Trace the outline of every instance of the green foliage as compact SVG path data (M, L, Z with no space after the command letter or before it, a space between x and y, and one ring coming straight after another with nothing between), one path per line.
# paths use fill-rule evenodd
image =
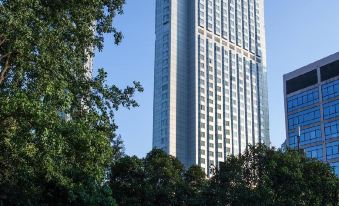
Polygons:
M182 194L183 194L183 205L197 206L202 204L205 200L203 196L204 191L207 186L208 181L207 183L206 175L202 169L201 167L197 166L194 165L189 168L188 169L184 174L183 179L184 182Z
M231 156L215 170L215 175L208 180L199 166L193 166L185 170L181 164L174 158L157 149L153 150L143 159L127 156L120 159L113 164L110 179L110 185L114 197L119 205L145 205L149 206L162 205L166 206L177 205L202 206L214 205L218 206L233 205L287 206L291 205L318 205L335 206L338 202L339 179L334 174L331 167L326 164L316 160L306 158L302 152L290 150L284 152L271 149L263 145L259 145L255 147L250 147L248 151L237 157Z
M256 147L252 147L246 152L238 157L229 157L226 162L221 164L214 177L211 178L206 199L216 205L298 205L337 205L339 192L339 180L335 175L331 167L326 164L314 159L309 159L304 155L302 151L288 150L284 152L271 149L263 145L259 145Z
M117 127L114 121L114 113L121 105L128 108L138 106L132 98L136 91L142 91L140 84L135 82L134 86L122 90L117 87L106 84L107 73L101 68L93 79L90 74L90 61L94 55L93 50L102 50L105 32L113 34L118 44L123 36L112 25L113 18L122 12L123 0L70 0L66 1L56 0L0 0L0 189L0 201L10 205L114 205L110 189L104 182L107 169L118 152L111 147L115 139L115 131Z
M144 159L140 159L134 156L130 157L126 156L115 162L112 167L110 177L110 185L112 190L113 196L117 201L119 205L143 205L147 206L174 205L200 205L195 203L199 199L199 195L206 180L205 174L203 172L200 167L194 166L185 171L183 165L175 158L164 153L162 150L154 149Z
M134 156L132 157L126 156L114 162L111 170L110 177L110 188L111 186L113 196L117 201L121 205L145 205L146 200L145 175L144 165L143 161L138 158Z

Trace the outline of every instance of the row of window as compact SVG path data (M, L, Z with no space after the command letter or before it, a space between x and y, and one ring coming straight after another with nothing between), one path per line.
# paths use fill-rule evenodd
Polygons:
M288 112L314 104L318 102L319 102L319 95L318 88L314 88L312 89L311 89L301 93L287 98L287 104ZM337 80L323 85L322 88L322 96L323 100L327 100L331 98L338 97L339 95L339 80Z
M329 160L337 158L339 158L339 141L335 141L337 142L327 143L326 146L326 159ZM304 149L306 156L310 158L315 158L319 160L323 160L323 146L321 145L316 145L318 146L309 147Z
M300 135L300 145L304 145L322 141L321 132L320 126L310 128L301 130ZM298 143L297 144L298 138L297 139L298 132L296 131L289 134L289 143L290 147L296 147Z
M290 112L297 109L314 104L314 103L319 102L319 95L318 88L314 88L314 89L309 90L299 94L293 96L288 98L287 101L288 112Z
M323 149L322 145L318 145L318 146L309 147L304 149L305 152L307 157L312 158L319 159L317 160L322 160L323 158Z
M319 107L313 107L315 108L308 109L288 116L288 122L289 130L296 128L298 126L304 126L310 124L315 123L320 121L320 111ZM324 119L328 119L338 117L339 115L339 100L336 100L336 101L325 104L324 104L323 108L324 116L323 114ZM332 133L328 132L330 131L328 128L327 132L327 136L331 135ZM334 135L338 132L335 130Z
M299 112L295 114L289 115L288 120L288 126L289 130L293 129L299 126L302 126L300 127L310 124L315 123L320 121L320 111L319 107L315 107L310 109L309 109Z
M320 111L319 107L313 107L315 108L308 109L288 116L288 122L289 130L296 128L298 126L303 126L314 123L320 121ZM325 120L327 119L334 118L339 116L339 100L336 100L336 101L328 103L323 105L324 112L324 116L323 116ZM337 137L339 136L339 129L338 122L333 122L329 123L325 123L325 134L326 138L330 138Z
M201 146L206 146L205 141L203 140L201 140L200 143ZM214 147L214 143L209 143L208 146L213 148ZM222 143L218 143L218 148L222 148ZM212 140L211 138L210 140Z
M200 157L200 160L201 164L206 164L205 158L204 157ZM209 151L209 153L208 153L210 158L214 158L214 153L213 151ZM223 158L223 156L222 152L217 152L217 157L219 158ZM230 155L231 151L231 149L230 148L226 148L226 155ZM206 154L205 150L201 149L200 152L201 155L205 156ZM210 160L210 166L212 162L212 165L214 165L214 160Z

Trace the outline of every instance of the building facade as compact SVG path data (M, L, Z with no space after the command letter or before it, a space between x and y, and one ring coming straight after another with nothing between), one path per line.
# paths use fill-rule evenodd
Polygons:
M244 151L248 145L261 142L270 145L267 90L267 79L264 18L264 0L156 0L156 27L154 89L153 146L159 148L176 157L187 167L194 164L200 165L209 174L210 165L216 165L225 160L226 156L232 154L236 155Z
M339 175L339 52L330 56L287 74L284 77L285 112L286 126L286 145L290 148L299 148L304 150L306 155L311 158L315 158L322 161L327 162L334 168L337 175Z

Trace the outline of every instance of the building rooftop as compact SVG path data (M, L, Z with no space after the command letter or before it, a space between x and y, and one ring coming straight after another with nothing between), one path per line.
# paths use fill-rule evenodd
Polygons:
M336 61L337 60L339 60L339 52L336 52L336 53L316 61L312 63L302 67L298 69L288 73L283 76L284 80L285 81L301 75L319 67L329 64Z

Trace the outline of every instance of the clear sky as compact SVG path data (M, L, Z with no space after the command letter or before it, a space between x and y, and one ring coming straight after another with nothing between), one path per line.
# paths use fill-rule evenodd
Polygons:
M321 58L339 51L339 0L266 0L265 10L267 53L267 60L269 72L268 78L270 113L270 133L273 146L280 147L285 138L282 75ZM122 109L116 113L116 121L119 127L118 134L122 135L126 148L126 153L130 155L144 156L152 147L153 80L154 44L155 37L154 30L155 0L127 0L124 14L115 19L114 23L124 34L123 42L119 46L115 46L110 37L106 38L105 47L103 53L97 53L94 63L94 68L104 67L108 73L108 83L124 87L136 80L141 82L145 90L144 92L135 96L141 106L130 110Z

